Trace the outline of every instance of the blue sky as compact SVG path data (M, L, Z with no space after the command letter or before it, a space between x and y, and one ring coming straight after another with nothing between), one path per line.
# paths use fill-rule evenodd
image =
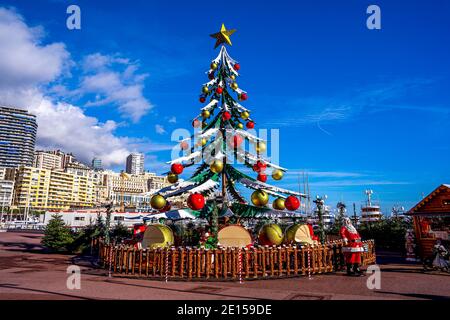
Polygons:
M250 108L258 128L280 129L280 165L292 170L281 185L297 189L297 172L309 171L312 194L327 194L332 207L339 200L359 205L364 198L364 189L372 188L386 212L395 203L410 207L440 184L450 182L450 90L449 1L422 1L231 1L216 5L208 1L0 1L0 7L19 17L28 30L40 31L32 43L37 48L47 48L62 66L46 77L36 77L22 88L35 88L41 97L53 103L51 111L41 111L43 119L59 111L56 103L68 103L76 107L77 117L98 125L104 134L99 139L112 168L121 169L120 160L111 158L134 150L147 152L147 169L161 173L167 168L162 164L170 159L171 131L177 128L189 128L190 121L199 111L198 95L210 62L218 53L209 34L218 31L222 22L229 28L237 28L228 51L241 65L239 85L250 94L245 106ZM80 153L96 146L83 140L96 140L96 135L55 140L52 130L43 129L38 143L44 147L59 147ZM82 29L71 31L66 28L66 9L69 4L79 4L82 16ZM382 30L366 29L366 9L372 3L381 7ZM74 132L59 123L72 122L71 113L58 118L58 132ZM116 90L97 84L101 75L106 82L118 80L111 75L120 75ZM111 147L121 151L106 148L108 137L115 137ZM4 93L4 100L11 103L11 94ZM89 159L93 152L79 155ZM54 44L62 45L56 51Z

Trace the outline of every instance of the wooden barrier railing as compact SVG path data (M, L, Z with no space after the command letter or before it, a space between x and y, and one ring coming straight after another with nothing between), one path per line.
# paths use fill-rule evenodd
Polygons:
M241 250L228 248L210 249L183 247L174 247L163 249L143 249L139 250L130 246L106 246L100 240L99 244L99 257L102 265L113 273L167 279L206 279L237 280L240 276L244 279L256 279L288 277L331 272L341 270L345 265L342 249L342 242L338 241L331 242L324 245L310 246L302 246L256 247ZM375 263L375 252L373 240L363 242L369 251L362 253L362 265L367 265Z

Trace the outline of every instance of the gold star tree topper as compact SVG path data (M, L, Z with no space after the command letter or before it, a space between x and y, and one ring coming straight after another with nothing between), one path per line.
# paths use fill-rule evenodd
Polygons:
M214 49L216 49L220 44L225 43L231 46L232 44L230 38L231 35L235 32L236 32L236 29L227 30L224 24L223 23L220 32L219 32L209 35L213 38L217 39Z

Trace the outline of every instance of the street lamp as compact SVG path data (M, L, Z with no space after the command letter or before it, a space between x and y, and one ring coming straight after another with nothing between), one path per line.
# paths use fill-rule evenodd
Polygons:
M316 200L312 201L316 204L318 216L319 223L318 221L319 233L319 237L322 244L325 242L325 233L323 221L323 212L325 200L327 199L327 195L325 195L322 197L321 198L318 194L316 197Z

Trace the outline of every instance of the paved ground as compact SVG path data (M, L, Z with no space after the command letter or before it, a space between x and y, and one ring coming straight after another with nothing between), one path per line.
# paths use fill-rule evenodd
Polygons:
M423 273L420 265L414 265L395 262L395 257L380 256L381 273L381 290L369 290L366 285L367 277L353 278L347 277L342 273L326 275L315 275L311 279L307 277L275 280L248 281L242 284L234 282L191 282L171 281L167 282L113 277L109 279L104 271L94 269L87 263L82 264L81 290L69 290L66 285L67 277L67 267L75 262L79 262L76 257L44 253L39 243L41 235L25 233L0 232L0 300L13 299L179 299L269 299L303 299L310 300L333 299L450 299L450 274Z

